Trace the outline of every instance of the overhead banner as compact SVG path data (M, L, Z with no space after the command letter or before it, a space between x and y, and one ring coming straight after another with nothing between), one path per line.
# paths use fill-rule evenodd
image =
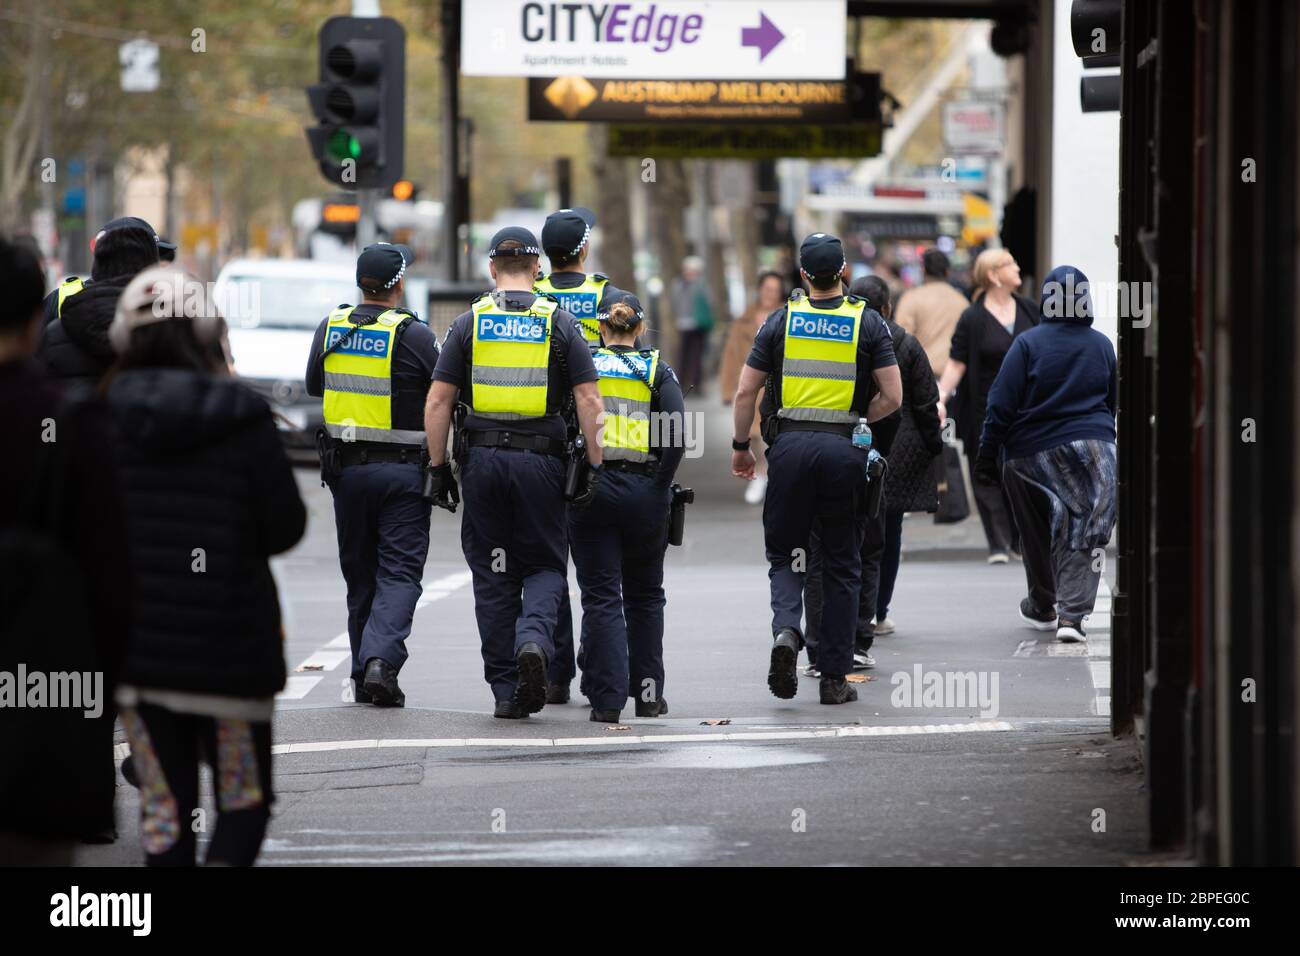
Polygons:
M621 157L771 159L790 157L823 158L864 158L880 154L881 123L862 122L851 124L815 126L730 125L704 126L676 125L609 126L608 155Z
M726 122L837 123L879 119L879 74L859 74L844 80L751 79L745 80L632 80L573 77L531 78L528 85L528 118L532 121L566 121L644 123L665 122Z
M798 79L844 79L847 24L845 0L630 0L582 3L553 0L461 0L461 73L471 76L497 76L668 79L750 79L762 75Z

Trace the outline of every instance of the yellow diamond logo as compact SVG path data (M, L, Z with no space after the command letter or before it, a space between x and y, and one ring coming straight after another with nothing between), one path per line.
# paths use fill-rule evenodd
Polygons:
M594 86L584 78L570 76L557 78L544 91L545 98L569 119L573 119L597 98L598 94Z

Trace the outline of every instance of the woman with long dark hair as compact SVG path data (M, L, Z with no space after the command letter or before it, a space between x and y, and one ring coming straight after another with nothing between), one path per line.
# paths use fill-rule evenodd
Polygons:
M133 576L133 617L116 697L129 738L140 791L143 842L148 865L194 865L196 850L192 813L198 805L198 773L201 757L213 763L218 816L205 862L250 866L257 856L269 818L271 801L271 720L275 695L285 684L280 609L268 558L293 546L304 533L306 514L267 403L228 374L221 345L223 322L199 284L175 269L156 267L137 275L121 293L109 337L119 357L104 383L125 503Z
M738 385L740 372L751 349L758 330L766 319L784 304L787 292L784 280L775 271L763 271L758 277L755 299L742 315L730 323L719 375L719 392L724 405L731 406ZM764 500L767 480L766 457L756 453L756 479L746 484L745 499L749 504L761 504ZM761 442L760 419L756 415L750 436L756 450ZM762 403L762 392L758 400Z
M1018 550L1018 535L1001 482L973 474L989 392L1013 340L1038 324L1038 311L1032 303L1016 293L1021 283L1020 267L1006 249L991 249L978 255L973 272L978 292L974 303L962 313L952 338L950 356L939 383L941 407L945 408L956 392L958 401L951 410L971 468L974 497L988 545L990 564L1007 564L1010 553Z

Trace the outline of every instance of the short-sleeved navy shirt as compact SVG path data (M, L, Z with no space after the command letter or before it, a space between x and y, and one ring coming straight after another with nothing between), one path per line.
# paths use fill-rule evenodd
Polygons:
M558 411L564 403L565 393L575 385L596 382L598 377L589 349L576 320L569 312L558 308L552 316L551 333L567 367L568 376L566 380L553 347L549 365L547 409L553 412L542 418L508 421L472 414L466 419L466 427L471 430L507 428L512 431L540 434L563 442L567 435L565 424ZM473 407L471 372L473 337L473 312L464 312L453 321L444 340L433 380L455 385L460 391L460 400ZM531 292L511 291L504 294L503 307L512 311L524 311L538 298Z
M898 364L888 327L880 314L868 307L863 312L858 340L858 367L852 409L863 416L876 392L872 371ZM764 418L774 412L776 398L780 393L785 340L786 306L782 306L766 319L756 335L753 347L747 360L747 365L769 376L769 387L765 393L761 412ZM814 303L821 309L837 309L845 299L842 295L818 300Z

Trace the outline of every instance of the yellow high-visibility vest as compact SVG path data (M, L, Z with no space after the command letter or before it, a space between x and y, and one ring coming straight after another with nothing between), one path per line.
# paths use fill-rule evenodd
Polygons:
M64 303L66 299L82 291L85 286L84 280L79 277L68 277L58 286L58 293L56 315L61 318L61 314Z
M367 441L414 445L424 444L425 436L423 430L406 430L393 428L392 401L392 362L399 328L411 317L402 312L390 308L351 333L345 345L325 355L323 372L323 412L328 434L346 441ZM354 328L350 318L356 306L341 306L329 314L322 351L327 351Z
M498 307L490 293L485 293L472 303L473 339L471 363L472 405L475 413L486 417L507 420L539 418L547 415L548 378L551 348L552 318L558 307L554 300L539 295L525 311L507 311Z
M582 329L584 337L589 344L600 342L599 323L597 319L598 307L608 281L607 277L598 273L584 276L583 284L573 288L559 289L554 286L549 275L543 276L536 281L534 291L555 297L560 307L574 315Z
M784 351L778 417L795 420L848 424L856 423L860 415L851 407L857 381L857 355L862 316L867 304L857 297L846 296L836 309L819 308L801 294L789 299L784 333Z
M604 407L601 441L604 459L645 462L650 459L650 417L653 394L650 386L655 380L660 354L657 349L618 352L606 347L593 348L593 361L599 376L598 383Z

